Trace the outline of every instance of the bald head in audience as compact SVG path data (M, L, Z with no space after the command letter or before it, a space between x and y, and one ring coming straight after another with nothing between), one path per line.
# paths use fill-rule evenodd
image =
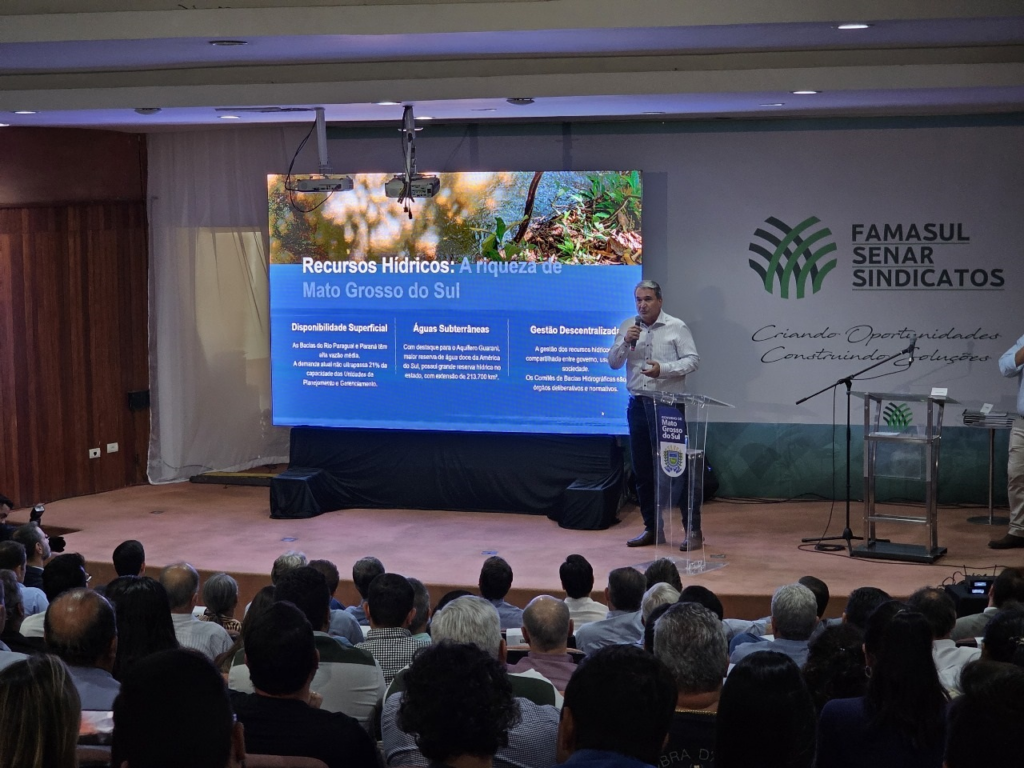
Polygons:
M105 598L92 590L84 589L73 589L62 594L50 604L45 617L45 638L48 648L70 666L96 667L112 672L117 648L117 634L114 610Z
M530 601L523 613L523 635L532 652L550 654L565 654L567 650L567 642L573 628L568 606L562 601L547 595L541 595Z
M196 604L199 586L199 575L195 568L186 562L179 562L165 567L160 575L160 582L167 592L172 613L183 614L190 613Z

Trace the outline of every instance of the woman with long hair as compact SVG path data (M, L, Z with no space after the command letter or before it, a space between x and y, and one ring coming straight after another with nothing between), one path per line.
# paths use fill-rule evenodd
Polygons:
M932 634L928 622L922 614L907 609L898 602L890 601L879 606L868 619L864 641L868 680L866 695L861 697L832 700L823 707L819 723L818 768L939 768L942 764L948 696L940 681L932 656Z
M814 765L816 712L810 695L795 662L783 653L768 650L753 652L741 660L728 675L722 689L716 716L716 741L714 763L717 768L810 768Z
M0 768L73 768L77 765L76 748L80 723L81 707L79 695L64 663L54 656L36 655L14 663L0 671Z
M122 576L111 582L104 593L114 606L118 630L118 643L113 672L114 677L119 680L138 661L156 652L179 647L171 618L169 600L165 588L157 580L144 576Z
M853 624L845 623L828 627L809 643L807 660L802 670L803 676L819 714L826 703L833 699L861 696L866 692L865 660L863 648L863 635Z

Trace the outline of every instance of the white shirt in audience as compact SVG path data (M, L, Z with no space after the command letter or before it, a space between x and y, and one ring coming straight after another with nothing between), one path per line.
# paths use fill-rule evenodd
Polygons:
M44 593L41 589L33 587L29 587L19 584L18 586L21 594L22 602L26 616L34 615L45 611L48 606L48 601Z
M955 641L948 639L933 641L933 658L942 684L950 692L957 693L960 689L959 685L960 673L966 664L979 658L981 654L981 648L958 647Z
M231 637L223 627L213 622L207 622L201 621L191 614L177 614L171 613L175 633L179 643L182 647L199 651L212 660L229 649L233 643Z
M594 600L589 597L575 598L567 597L564 601L570 610L570 616L576 630L582 625L606 619L608 611L607 606Z
M46 612L45 609L43 612L34 614L26 617L23 621L20 630L20 634L27 638L44 638L44 623Z

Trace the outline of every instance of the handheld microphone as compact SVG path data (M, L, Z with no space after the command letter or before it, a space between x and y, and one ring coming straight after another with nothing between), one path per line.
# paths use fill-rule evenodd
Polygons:
M914 358L916 348L917 340L917 336L915 333L912 337L911 343L908 349L910 356L908 367L912 365L914 361L915 357Z
M635 327L641 327L642 319L640 315L636 315L635 318L635 324L634 322ZM630 349L635 351L636 345L636 339L630 343Z

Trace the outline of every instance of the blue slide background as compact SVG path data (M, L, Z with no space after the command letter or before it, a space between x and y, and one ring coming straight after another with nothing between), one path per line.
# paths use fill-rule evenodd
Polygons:
M487 266L468 261L451 263L450 274L304 274L299 264L270 264L272 375L274 424L285 425L537 433L626 434L624 370L611 371L605 358L619 323L635 314L632 292L641 275L640 266L536 265L536 274L493 274L479 271ZM490 333L414 332L414 326L489 326ZM531 327L609 328L600 335L532 333ZM367 291L388 285L399 298L347 297L348 289ZM293 326L319 323L345 324L345 330L293 330ZM445 351L416 346L473 346L477 348ZM304 297L304 288L323 293L334 298ZM577 387L579 391L557 391L555 387ZM556 356L560 361L526 359ZM348 330L349 325L377 328Z

